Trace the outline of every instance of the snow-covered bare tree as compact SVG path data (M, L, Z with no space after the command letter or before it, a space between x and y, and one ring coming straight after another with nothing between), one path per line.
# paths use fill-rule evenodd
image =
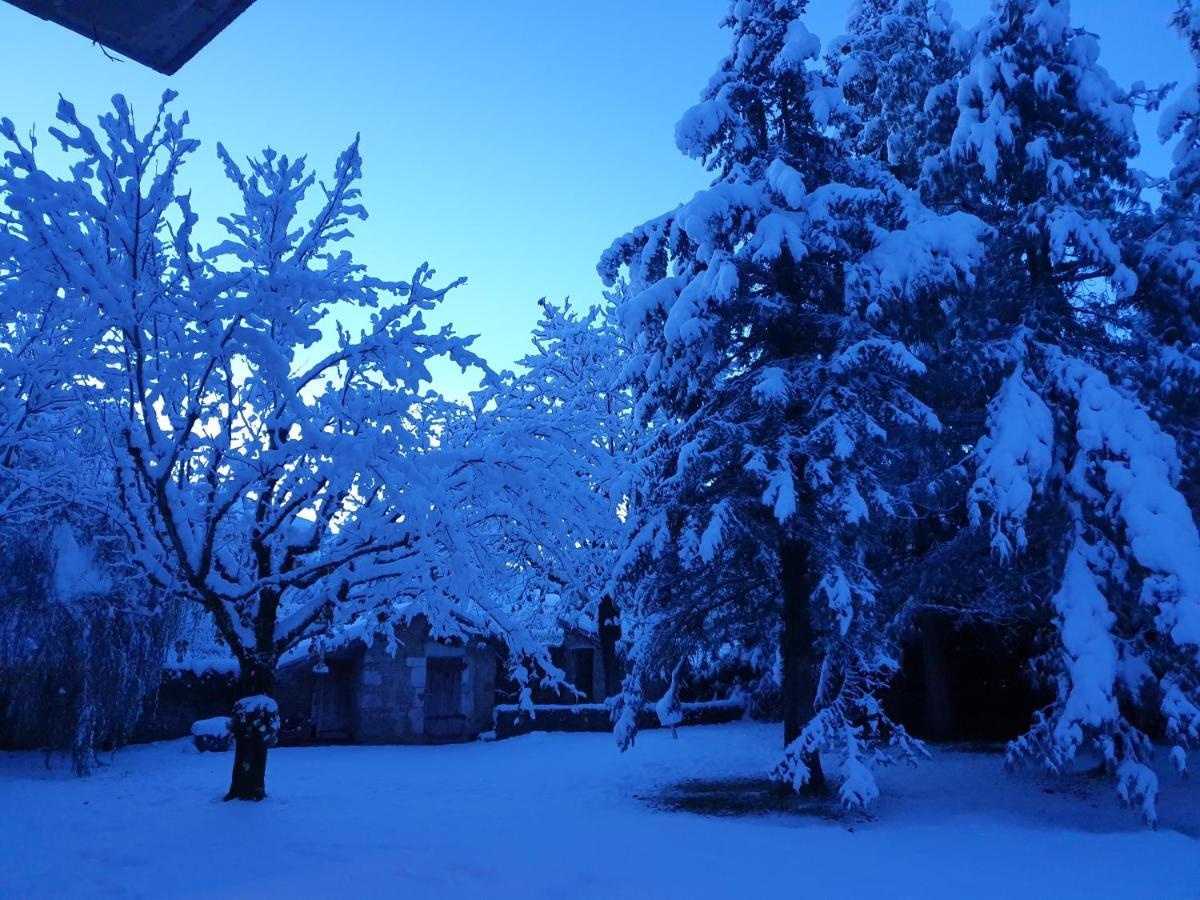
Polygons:
M78 366L79 338L77 323L67 301L46 302L55 292L55 285L39 280L37 273L24 268L29 249L16 223L16 212L0 206L0 514L6 526L15 529L33 523L42 524L63 506L87 503L93 487L111 485L111 468L102 456L103 440L84 416L78 401ZM12 125L0 119L0 136L12 135Z
M480 533L479 545L508 566L510 578L496 578L497 588L511 592L506 602L517 620L536 627L549 613L573 627L603 635L600 619L609 588L623 524L619 513L631 438L628 394L613 386L623 357L616 329L598 306L584 314L542 301L543 313L532 333L534 350L518 361L522 371L493 379L472 395L471 406L450 408L439 438L443 455L456 454L463 461L449 481L460 509L474 511L468 520ZM543 658L538 665L556 678L560 674ZM480 480L481 465L496 465L496 470Z
M94 765L98 748L119 746L130 736L147 698L157 687L176 602L163 592L151 590L129 561L129 544L123 531L108 520L115 499L113 471L104 436L81 402L80 328L68 298L57 298L54 281L24 267L30 256L14 210L0 207L0 428L0 740L10 746L36 746L68 754L81 775Z
M612 303L579 313L567 303L561 306L542 301L543 313L532 334L533 351L518 361L523 372L511 381L507 403L533 417L533 427L545 429L561 447L568 448L580 513L568 558L575 562L572 571L559 573L556 589L566 599L577 626L597 634L606 656L606 673L616 670L614 634L617 611L612 580L625 529L622 514L636 436L633 424L630 395L619 383L626 356Z
M366 217L359 198L361 163L357 139L339 158L329 182L319 184L304 162L269 150L243 167L218 145L218 152L242 205L220 221L225 239L204 250L194 240L197 217L175 182L197 142L184 135L188 117L171 115L168 95L147 130L138 131L132 111L120 96L94 132L64 100L51 133L70 158L70 170L55 176L5 122L10 149L0 170L6 239L17 248L3 290L35 296L68 321L75 389L107 439L115 470L119 514L138 564L153 582L205 607L240 665L241 699L234 709L235 757L229 799L265 797L265 765L279 717L271 693L277 661L306 637L357 619L385 630L396 600L415 597L441 623L462 621L450 614L455 603L470 604L489 628L535 656L538 649L506 629L504 610L492 604L504 566L476 543L479 533L462 515L497 517L495 510L461 506L460 478L473 478L475 495L502 504L505 491L477 488L508 465L533 478L522 459L466 456L438 441L448 406L429 389L429 361L443 357L465 367L483 364L449 327L431 330L422 319L457 283L433 288L433 272L423 265L408 283L372 278L343 247L352 221Z
M800 790L823 786L820 752L836 753L841 799L848 806L866 805L878 794L869 769L874 762L918 753L917 745L883 711L877 695L896 667L890 633L897 604L880 577L910 503L906 447L915 435L941 427L934 413L917 395L925 365L909 341L925 320L943 316L942 300L970 280L986 228L971 215L936 215L876 159L856 157L834 127L853 119L838 85L818 65L820 42L803 24L804 0L738 0L726 18L734 46L703 95L677 126L677 145L717 173L710 189L618 240L601 261L601 274L612 283L622 272L630 284L620 312L632 355L630 369L640 414L658 416L643 479L632 494L633 532L625 557L635 613L621 740L629 742L644 679L669 675L683 655L734 642L767 666L778 658L784 698L786 753L774 776Z

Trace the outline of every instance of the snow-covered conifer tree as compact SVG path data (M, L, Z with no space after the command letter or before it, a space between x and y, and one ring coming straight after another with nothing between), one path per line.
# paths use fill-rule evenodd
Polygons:
M1056 694L1027 735L1010 745L1010 760L1033 757L1062 770L1088 745L1099 752L1116 777L1121 795L1153 818L1156 784L1144 716L1161 715L1178 764L1200 733L1196 659L1200 641L1200 541L1192 512L1176 487L1181 468L1174 443L1119 377L1127 344L1119 315L1139 290L1123 215L1137 204L1140 181L1129 165L1137 150L1131 92L1119 88L1100 64L1097 37L1071 23L1069 0L998 0L978 28L971 63L959 81L957 117L950 143L924 167L928 203L955 207L981 218L996 234L976 269L976 289L962 292L947 319L948 331L935 336L937 375L953 386L941 415L967 421L983 406L977 386L992 394L976 449L968 501L971 520L988 531L996 558L1041 573L1026 596L1011 598L1050 627L1051 649L1036 665Z
M918 748L883 712L877 694L896 666L889 636L895 604L880 576L897 529L893 516L908 509L905 450L910 435L940 428L937 418L914 391L926 366L906 340L923 318L941 316L941 299L970 277L985 228L970 215L938 216L874 159L857 159L831 126L848 116L840 87L817 67L821 44L802 22L805 0L737 0L726 19L733 45L702 97L677 126L677 145L716 173L711 187L617 241L600 263L606 280L629 279L620 311L632 354L629 371L642 421L655 417L640 480L631 497L632 536L624 557L633 601L630 672L618 729L628 745L646 680L666 677L685 655L734 646L769 669L777 662L784 699L786 753L774 776L800 790L823 786L820 752L836 753L841 799L849 806L865 805L877 795L869 765L895 754L911 756Z
M1160 119L1159 138L1164 142L1175 140L1172 169L1162 186L1161 201L1135 232L1140 237L1138 264L1139 288L1131 306L1142 351L1131 375L1145 383L1147 397L1166 428L1178 442L1183 472L1183 488L1195 507L1200 501L1200 9L1190 0L1181 0L1172 22L1191 50L1195 71L1193 78L1167 106Z
M925 158L938 140L934 131L947 117L938 114L953 106L953 95L949 88L964 64L969 37L953 20L950 5L942 0L855 0L847 24L847 34L835 40L828 55L831 71L847 98L846 135L855 154L885 162L905 185L915 185Z

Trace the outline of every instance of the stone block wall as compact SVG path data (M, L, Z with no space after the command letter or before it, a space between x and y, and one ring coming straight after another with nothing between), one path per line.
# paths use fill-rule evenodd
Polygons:
M387 743L419 741L423 733L422 707L420 696L424 689L424 658L406 655L412 645L407 644L399 649L394 657L390 655L382 642L377 642L363 654L356 688L358 721L358 741L362 743Z
M314 673L311 660L301 660L279 670L274 694L283 720L282 744L332 740L372 744L437 742L475 739L481 733L492 730L496 687L497 653L492 646L479 642L465 646L430 641L426 624L420 618L400 631L396 655L389 654L386 642L378 639L369 647L357 642L326 657L329 673ZM193 720L228 714L238 695L235 680L225 676L201 677L188 674L165 682L140 724L134 740L153 740L187 735ZM439 720L439 734L429 734L426 727L427 665L428 658L452 658L462 660L460 702L461 724L446 718ZM339 731L336 737L318 734L315 719L327 692L336 688L349 702L346 733ZM340 699L337 709L346 709Z
M424 621L416 620L399 635L400 645L394 657L389 654L383 642L377 642L363 654L357 691L358 703L358 741L364 743L417 743L450 740L470 740L491 729L496 687L496 653L489 645L477 644L471 646L449 645L427 639ZM429 658L456 658L462 660L461 709L464 724L460 734L427 734L425 715L427 662Z

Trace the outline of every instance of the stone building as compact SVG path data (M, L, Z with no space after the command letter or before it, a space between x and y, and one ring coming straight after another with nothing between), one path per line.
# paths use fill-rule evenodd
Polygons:
M273 692L282 718L281 744L337 743L438 743L472 740L497 728L496 710L509 708L508 718L515 718L520 689L510 678L500 646L482 639L434 639L425 618L418 615L396 627L394 643L378 636L369 642L361 637L365 632L353 627L341 633L334 648L327 648L320 659L313 656L307 641L282 658ZM237 697L237 665L204 616L195 615L183 627L160 688L140 721L134 740L162 740L186 735L194 720L227 715ZM564 675L565 686L555 687L533 682L532 700L539 706L597 705L597 722L608 719L602 703L619 689L621 672L612 646L582 623L559 618L557 606L549 603L528 626Z
M561 609L558 595L550 595L544 601L531 630L537 640L549 649L551 660L564 674L564 682L571 687L554 688L535 686L533 693L535 704L554 704L601 703L620 692L622 670L616 647L620 634L615 607L607 597L601 602L598 614L591 616L574 611ZM506 694L502 687L500 704L515 702L515 694Z
M284 663L278 674L275 696L279 704L285 742L408 743L440 743L471 740L492 729L498 657L494 647L477 639L468 642L432 639L426 620L419 616L397 630L395 655L380 638L370 644L355 639L324 655L323 665L304 654Z
M608 690L604 658L596 639L584 631L559 627L550 634L541 635L541 639L549 648L551 661L564 673L565 686L558 688L536 685L533 691L534 702L541 704L566 703L601 703L612 693ZM512 698L504 696L501 702L512 702Z

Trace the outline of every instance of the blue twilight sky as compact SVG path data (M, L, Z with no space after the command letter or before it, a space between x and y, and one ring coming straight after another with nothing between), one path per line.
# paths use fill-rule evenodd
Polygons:
M540 296L568 297L585 306L601 299L595 263L613 238L690 196L707 182L703 168L674 149L673 123L697 97L726 48L727 34L718 28L727 0L464 0L437 2L382 0L259 0L175 77L167 78L130 62L113 62L85 39L0 2L0 112L23 130L50 125L59 92L85 115L99 114L113 93L124 93L147 117L164 88L177 89L203 147L183 176L202 218L221 213L232 197L214 157L216 140L243 156L268 144L283 152L307 155L324 172L356 132L361 132L365 160L364 197L372 218L355 229L354 253L382 277L406 277L425 259L447 278L465 274L470 281L451 295L446 314L464 333L481 333L477 348L498 368L523 355ZM1074 0L1074 20L1102 36L1103 60L1118 81L1178 82L1192 77L1186 49L1166 25L1176 0ZM808 27L827 42L842 30L849 0L812 0ZM1169 154L1154 141L1154 121L1142 116L1145 169L1164 173ZM975 22L988 0L957 0L953 5L963 23ZM466 385L448 375L443 387L458 394Z

